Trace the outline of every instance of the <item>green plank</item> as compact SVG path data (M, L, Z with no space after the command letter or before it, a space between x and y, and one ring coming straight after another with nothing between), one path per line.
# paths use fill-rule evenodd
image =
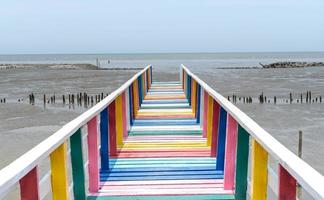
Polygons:
M234 195L195 195L189 196L190 195L186 196L102 196L98 197L94 196L90 196L89 195L88 200L232 200L234 199Z
M246 200L247 182L248 165L249 145L249 135L247 131L239 125L238 128L238 142L237 146L236 167L236 172L235 199L238 200Z
M80 129L70 137L71 158L72 170L73 181L73 185L74 199L81 200L86 200L85 185L85 180L83 164L82 143L82 136L81 129Z

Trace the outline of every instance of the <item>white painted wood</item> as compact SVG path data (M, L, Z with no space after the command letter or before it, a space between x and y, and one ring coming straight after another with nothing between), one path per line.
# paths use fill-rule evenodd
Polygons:
M44 199L45 198L47 194L51 193L51 173L49 170L42 178L39 183L39 189L40 195L40 199Z
M108 96L87 111L82 114L78 117L68 123L52 135L20 157L4 168L0 172L0 197L4 195L7 191L23 177L43 160L49 156L54 150L64 142L80 128L86 124L90 120L97 115L104 109L113 101L124 91L143 73L151 66L149 65L135 75L119 88L113 92Z
M196 76L192 73L183 65L182 66L187 74L197 81L201 86L203 88L239 123L249 134L261 144L263 148L281 164L297 181L306 191L316 199L324 199L324 177L318 172L308 164L297 156L278 141L243 112L221 95L214 90L203 81Z

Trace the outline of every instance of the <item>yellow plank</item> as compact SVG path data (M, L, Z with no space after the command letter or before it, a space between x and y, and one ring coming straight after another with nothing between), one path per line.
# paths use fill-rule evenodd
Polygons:
M51 175L52 198L54 200L67 200L69 196L68 193L68 187L67 166L67 157L66 159L67 153L67 147L66 142L65 142L54 151L50 154Z
M122 95L119 95L116 99L116 131L117 141L117 145L122 145L123 143L123 130L122 107Z
M210 146L211 146L212 130L213 126L212 122L213 114L213 99L209 94L208 96L208 100L207 117L207 145Z
M267 198L267 189L268 175L267 168L268 158L268 154L264 149L257 141L253 139L252 142L252 174L251 195L251 199L254 200L266 200Z
M196 83L194 79L192 79L191 86L192 89L191 92L192 111L195 115L196 111Z

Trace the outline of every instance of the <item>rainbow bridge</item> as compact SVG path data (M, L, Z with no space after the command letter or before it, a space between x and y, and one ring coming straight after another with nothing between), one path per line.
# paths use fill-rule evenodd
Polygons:
M315 199L324 199L324 177L280 143L244 113L182 65L180 69L179 81L169 82L153 82L152 66L148 66L135 75L118 89L84 113L64 126L58 131L0 171L0 200L18 186L21 200L38 200L48 198L55 200L66 200L70 199L81 200L190 200L245 199L261 200L269 198L268 193L269 188L273 191L277 199L284 200L296 199L297 184ZM277 162L277 169L271 171L268 161L270 157ZM40 165L45 162L50 163L46 173L40 173Z

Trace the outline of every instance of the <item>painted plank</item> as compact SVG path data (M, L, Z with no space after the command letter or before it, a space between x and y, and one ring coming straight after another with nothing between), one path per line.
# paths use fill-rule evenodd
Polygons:
M99 168L98 164L99 160L98 154L99 156L98 147L98 126L97 117L95 117L87 123L88 135L87 134L88 148L88 159L89 187L89 192L98 192L99 188ZM106 162L109 162L107 157L106 159L102 159ZM108 137L104 137L107 138L106 143L108 143ZM105 155L109 155L108 154L107 150ZM107 131L108 127L106 127ZM108 145L106 144L103 146ZM108 168L106 169L109 169L109 165ZM101 146L102 148L102 143Z
M127 113L128 115L127 104L128 106L127 101L127 93L126 91L122 93L122 119L123 135L123 141L128 135L128 120Z
M71 157L72 175L73 181L73 189L74 199L83 200L87 199L86 198L85 187L85 181L83 157L82 148L83 150L82 141L82 133L80 128L77 132L70 137L70 149L71 149L70 153Z
M133 107L132 105L133 109L133 117L134 119L136 115L137 117L137 112L139 108L139 103L138 88L138 81L134 81L132 87L132 95L133 93L132 99Z
M281 200L295 200L296 198L296 189L297 183L294 177L290 175L288 171L283 167L279 164L278 175L279 173L279 195L278 199Z
M197 105L196 106L197 96L197 89L196 85L197 86L195 81L196 80L192 79L191 84L191 103L192 111L196 116L196 107Z
M240 200L246 199L247 188L247 184L248 178L247 179L248 171L248 166L249 146L249 135L247 131L239 125L238 126L238 137L237 141L238 141L237 145L236 162L236 167L235 188L235 199Z
M210 146L211 146L211 142L213 126L213 100L211 96L209 94L208 97L208 102L207 119L207 145Z
M108 129L109 131L108 122L108 108L105 108L100 114L100 141L101 145L100 150L101 169L104 170L109 169L109 140Z
M211 155L212 157L216 157L217 153L218 135L219 125L219 121L220 107L218 103L214 100L213 101L213 118L212 122L213 126L212 131L211 148Z
M237 137L238 125L235 119L229 114L227 114L227 133L226 137L225 154L225 159L224 180L224 189L227 190L234 190L235 168L236 151L237 141Z
M227 121L227 113L225 109L221 107L220 109L219 124L218 135L217 154L217 160L216 169L219 170L224 170L224 166L225 150L226 133Z
M122 99L122 95L121 95L117 97L115 101L115 108L116 130L116 139L117 145L122 145L123 143L123 133L124 135L123 126L123 108L122 110L123 104Z
M208 96L209 96L207 92L204 89L204 100L203 104L204 102L203 118L203 137L206 138L207 138L207 129L208 113Z
M65 141L64 143L60 145L57 149L50 154L51 177L51 181L52 199L55 200L68 200L69 198L68 182L67 163L67 145Z
M29 172L19 181L20 189L20 199L23 200L39 200L39 187L38 176L37 167L36 167Z
M114 101L108 106L108 110L109 118L108 116L109 128L109 155L112 156L116 156L117 152L117 146L116 129L116 101Z
M201 89L200 84L199 86L196 82L197 88L197 93L196 91L197 95L196 93L197 98L196 109L196 119L197 123L200 123L200 119L201 115L200 117L201 107Z
M214 195L196 195L192 196L188 195L182 195L169 196L171 195L165 196L135 196L137 197L131 196L99 196L101 197L94 196L90 196L89 195L88 200L135 200L133 199L140 200L153 200L151 199L158 200L230 200L234 199L234 196L230 194L229 195L223 194L216 194Z
M268 154L264 149L257 141L253 139L252 142L252 165L251 190L251 199L254 200L266 200L267 198L267 185L268 173L267 169L268 159Z

